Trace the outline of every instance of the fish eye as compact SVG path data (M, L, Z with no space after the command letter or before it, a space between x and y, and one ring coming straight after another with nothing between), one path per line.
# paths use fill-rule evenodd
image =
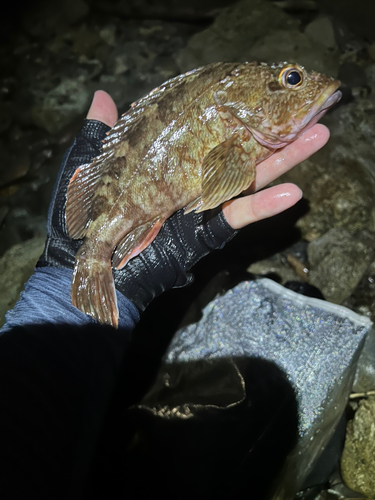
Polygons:
M302 69L294 66L284 68L280 73L279 78L279 83L288 88L292 89L300 87L302 85L304 77Z

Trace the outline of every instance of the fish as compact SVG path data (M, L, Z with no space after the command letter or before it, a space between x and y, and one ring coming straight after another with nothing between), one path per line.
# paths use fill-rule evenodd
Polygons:
M313 71L307 72L304 67L295 63L270 64L254 62L221 62L207 65L170 79L133 104L112 128L103 142L101 153L91 162L78 167L71 179L67 191L65 211L67 233L71 239L83 239L82 244L76 255L71 288L71 299L74 306L99 322L118 328L118 310L112 268L120 269L152 243L167 218L180 209L186 214L192 211L200 212L212 209L239 195L253 183L256 173L256 165L297 138L320 119L341 97L338 80Z

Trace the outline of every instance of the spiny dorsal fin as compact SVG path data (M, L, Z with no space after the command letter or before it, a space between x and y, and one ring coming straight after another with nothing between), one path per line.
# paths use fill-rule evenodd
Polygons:
M98 181L100 177L99 169L92 168L92 164L85 164L78 167L70 181L67 192L67 199L65 212L68 235L72 238L77 239L82 238L86 235L87 228L90 222L90 214L93 195Z
M244 151L237 135L221 143L210 151L205 158L202 165L202 199L201 203L197 208L196 212L200 212L217 207L222 203L238 195L250 185L255 178L255 163L251 156Z
M68 235L74 239L79 239L84 237L91 220L90 214L91 214L92 201L99 181L102 176L108 169L111 164L112 153L106 153L100 155L94 159L92 163L82 165L77 168L70 181L67 192L67 200L65 209L65 213Z

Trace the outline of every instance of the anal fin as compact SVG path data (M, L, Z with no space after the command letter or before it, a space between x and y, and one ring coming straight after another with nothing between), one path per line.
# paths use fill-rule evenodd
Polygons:
M125 236L118 244L114 252L112 260L112 267L119 269L125 266L128 261L138 255L148 246L149 246L156 237L162 226L165 221L165 217L156 217L156 218L143 224L143 225L137 227Z

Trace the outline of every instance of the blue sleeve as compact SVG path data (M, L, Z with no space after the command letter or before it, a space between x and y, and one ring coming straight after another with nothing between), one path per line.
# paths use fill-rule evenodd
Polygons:
M39 267L25 285L25 290L13 309L6 314L6 322L0 333L7 331L16 326L35 324L62 324L78 325L96 324L94 320L77 309L72 305L70 295L70 287L72 276L72 270L64 268L46 267ZM130 300L117 291L117 296L119 312L119 330L132 331L139 320L139 312Z
M8 499L33 498L48 500L82 499L87 488L91 488L92 479L92 468L95 463L103 431L106 427L113 403L118 400L122 405L126 399L126 391L119 384L124 355L127 351L131 333L140 316L133 303L118 293L118 304L120 313L119 330L99 324L72 306L70 298L70 283L72 275L71 270L45 267L38 269L25 285L25 290L13 310L6 314L6 323L0 331L0 436L2 456L6 458L0 469L0 481L2 491L8 491Z

